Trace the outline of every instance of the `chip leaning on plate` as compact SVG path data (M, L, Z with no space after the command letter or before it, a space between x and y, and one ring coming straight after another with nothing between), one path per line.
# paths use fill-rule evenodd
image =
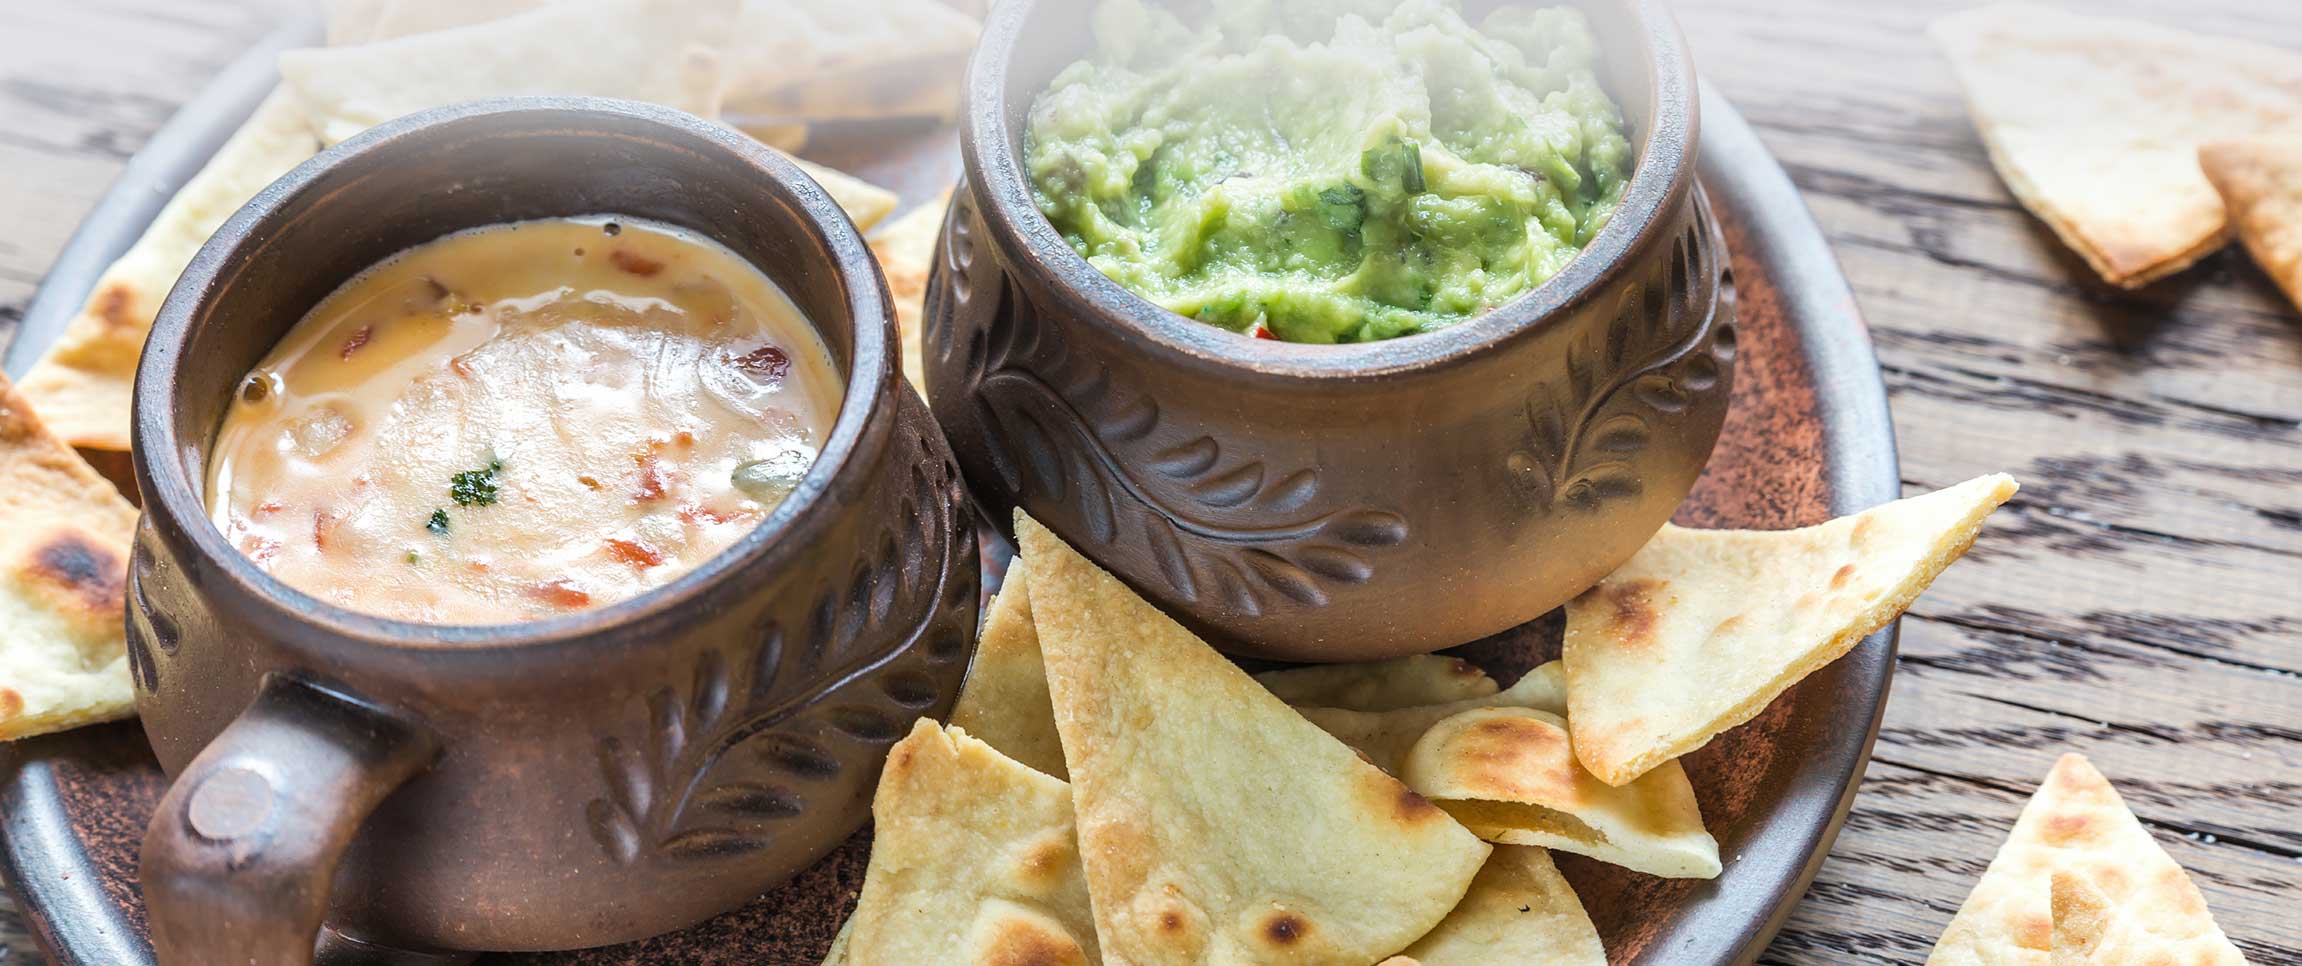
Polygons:
M0 739L15 739L128 716L133 710L133 692L127 665L123 616L127 563L137 512L69 447L49 433L23 397L0 376Z
M1689 696L1724 682L1723 707L1760 707L1896 615L1973 540L1984 518L2015 491L2011 478L1991 476L1801 530L1666 533L1594 594L1618 611L1621 587L1637 584L1646 617L1631 624L1680 639L1641 661L1620 660L1622 621L1607 609L1569 615L1569 660L1539 665L1507 688L1453 656L1271 670L1252 677L1028 517L1016 518L1021 551L991 609L948 733L922 722L906 742L982 763L973 774L1007 776L1008 790L978 795L978 778L948 777L948 794L919 794L920 751L897 751L875 806L882 825L860 903L828 962L860 966L985 966L1002 962L986 936L1030 935L1045 962L1089 962L1075 904L1018 898L1014 839L1058 827L1049 790L1065 786L1097 946L1110 963L1309 963L1456 966L1604 963L1606 953L1578 895L1552 864L1547 846L1657 877L1716 878L1726 866L1679 756L1744 719ZM1578 650L1610 687L1662 696L1639 705L1680 730L1605 773L1581 755L1574 668ZM1709 636L1680 629L1687 622L1749 626ZM979 867L940 862L938 850L985 857ZM1038 818L985 833L1024 808ZM875 936L927 940L886 947Z

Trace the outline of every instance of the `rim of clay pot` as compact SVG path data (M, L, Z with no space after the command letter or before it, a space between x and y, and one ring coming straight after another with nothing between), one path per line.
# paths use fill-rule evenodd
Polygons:
M186 566L214 565L201 590L211 596L228 595L237 609L289 643L304 647L369 646L434 651L433 661L461 653L484 655L650 639L649 628L711 605L726 579L753 567L782 567L832 525L839 479L851 464L874 455L865 445L877 407L898 398L892 394L891 304L881 275L862 237L836 202L792 161L750 137L685 112L640 102L596 97L503 97L432 109L384 123L318 154L260 192L204 245L162 306L139 368L134 394L135 462L149 520L175 546L190 551ZM355 160L423 151L434 137L460 129L475 138L605 128L603 136L628 138L633 125L648 128L671 150L727 153L751 170L764 201L788 204L800 213L809 252L825 254L829 283L840 286L853 329L840 409L816 459L791 494L742 539L687 573L642 594L595 609L523 622L484 625L432 624L391 619L333 604L297 590L255 566L212 524L204 497L206 483L188 473L189 454L212 446L212 437L189 446L177 429L186 340L207 313L206 295L239 269L241 247L260 243L275 225L295 219L332 188L322 182L338 167ZM600 185L602 198L613 198L615 185ZM681 225L715 238L709 227ZM614 213L613 202L602 202L597 211Z
M969 73L963 147L967 171L987 203L979 207L993 234L1023 241L1009 268L1035 273L1082 318L1119 320L1111 327L1160 362L1278 384L1312 381L1375 381L1419 374L1472 361L1539 329L1604 288L1671 229L1671 215L1693 189L1700 122L1694 68L1676 23L1657 0L1582 0L1581 6L1612 8L1639 40L1649 81L1648 129L1620 207L1596 237L1555 277L1501 307L1439 330L1368 343L1321 345L1254 339L1176 314L1133 292L1098 271L1064 240L1036 205L1016 151L1031 104L1011 104L1008 89L1013 61L1042 8L1099 0L1012 0L994 7Z

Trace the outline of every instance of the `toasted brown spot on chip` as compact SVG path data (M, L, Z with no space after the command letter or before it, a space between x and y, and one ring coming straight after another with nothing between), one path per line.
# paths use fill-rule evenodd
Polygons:
M1069 864L1069 851L1064 842L1058 839L1045 839L1029 845L1020 859L1020 871L1027 882L1038 883L1058 883Z
M66 532L56 535L36 550L33 556L32 575L67 592L90 612L116 611L124 608L124 563L112 550L91 542L78 533Z
M1310 929L1309 923L1296 913L1282 911L1274 913L1263 922L1261 929L1262 934L1274 944L1281 946L1291 946L1300 940Z
M1396 803L1396 815L1405 823L1414 824L1444 815L1442 811L1422 796L1402 784L1397 786L1398 796Z
M108 327L122 329L135 329L143 327L134 310L134 292L128 285L115 283L105 287L95 300L94 313Z
M1077 941L1068 936L1052 932L1040 924L1026 920L1011 920L999 924L981 952L978 961L986 966L1085 966L1085 956Z
M2047 841L2057 843L2071 841L2088 835L2091 830L2090 816L2082 813L2059 813L2047 817L2044 833Z
M1832 589L1841 589L1852 577L1857 570L1852 563L1840 567L1834 574L1830 583Z
M1173 908L1161 912L1158 918L1158 927L1161 932L1168 933L1181 933L1185 927L1185 918Z
M1634 580L1606 588L1607 600L1612 609L1611 625L1619 642L1629 645L1643 645L1653 640L1655 630L1659 620L1659 614L1653 603L1653 596L1667 585L1658 581Z
M12 718L22 713L24 706L23 697L16 690L5 688L0 688L0 719Z

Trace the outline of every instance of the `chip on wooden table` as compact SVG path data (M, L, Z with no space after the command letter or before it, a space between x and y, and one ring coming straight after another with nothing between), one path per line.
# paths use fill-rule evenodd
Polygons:
M1948 926L1926 962L1931 966L2105 966L2112 964L2175 962L2200 966L2243 966L2246 960L2215 923L2198 889L2134 816L2112 786L2082 755L2064 754L2026 805L2008 838Z
M1666 762L1627 784L1613 787L1590 775L1576 759L1566 721L1553 713L1522 707L1496 707L1463 712L1435 724L1410 750L1400 778L1487 841L1570 851L1650 875L1679 878L1714 878L1722 869L1717 842L1706 832L1690 781L1677 761Z
M2209 142L2282 133L2302 135L2302 54L2245 40L2200 36L2159 24L2026 4L2004 4L1961 12L1937 22L1930 31L1947 54L1964 88L1972 116L1997 169L2015 195L2113 284L2135 288L2179 270L2224 245L2228 236L2224 204L2198 168L2197 149Z
M1544 849L1525 846L1500 846L1495 850L1456 909L1428 935L1380 966L1605 966L1607 958L1597 930L1577 896Z
M1028 562L1018 559L1009 569L1005 584L990 605L974 657L951 716L951 723L1027 766L1059 778L1069 778L1054 718L1038 634L1033 619L1028 593Z
M1255 680L1290 705L1378 712L1480 698L1495 694L1500 688L1482 669L1460 658L1442 655L1413 655L1389 660L1287 668L1255 674Z
M965 733L921 718L905 739L892 747L873 802L874 844L858 904L845 928L844 959L855 966L990 966L1016 962L1088 964L1097 961L1094 925L1079 856L1069 789L1062 781L1025 767Z
M2298 307L2302 307L2302 137L2279 140L2251 140L2210 144L2200 149L2199 158L2202 169L2224 199L2242 242L2256 261Z
M0 377L0 739L13 739L131 716L134 696L124 638L126 569L138 513L67 445L48 432L25 398Z
M1844 654L1864 637L1898 617L1943 570L1967 551L1987 516L2016 492L2016 482L2006 475L1992 475L1806 528L1783 531L1692 530L1667 525L1625 565L1568 604L1563 653L1575 750L1588 771L1610 784L1625 784L1754 716L1787 688Z
M1440 810L1295 713L1225 658L1035 522L1019 516L1017 524L1059 732L1071 774L1081 847L1104 951L1111 961L1143 965L1266 961L1363 966L1403 949L1439 923L1463 895L1491 849Z
M1345 743L1385 771L1397 776L1414 744L1437 723L1466 711L1492 707L1524 707L1564 714L1567 704L1563 663L1552 661L1531 670L1511 687L1490 695L1460 699L1442 704L1418 705L1379 711L1363 711L1346 708L1299 706L1296 710L1313 723Z
M947 191L939 197L880 227L870 238L870 244L881 265L894 300L904 374L924 397L926 390L923 353L924 304L942 228L950 207L951 194Z

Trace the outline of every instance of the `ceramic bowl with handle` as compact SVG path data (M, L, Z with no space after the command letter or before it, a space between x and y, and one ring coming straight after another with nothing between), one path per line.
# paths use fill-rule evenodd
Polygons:
M973 649L981 574L967 496L945 439L896 370L886 285L856 231L829 197L787 160L735 132L678 112L625 102L553 97L461 105L394 121L324 153L263 192L208 243L162 308L143 361L135 400L136 464L147 507L131 567L129 644L143 725L172 782L142 851L142 888L162 963L309 963L322 922L356 943L429 951L572 949L652 936L739 906L816 860L863 824L884 753L917 716L946 711ZM652 219L714 238L768 273L819 329L843 378L845 396L819 458L794 493L736 546L661 588L597 610L514 625L457 628L397 622L348 611L297 592L255 567L211 524L203 491L211 442L239 380L308 309L346 279L389 255L454 232L508 221L602 213Z

